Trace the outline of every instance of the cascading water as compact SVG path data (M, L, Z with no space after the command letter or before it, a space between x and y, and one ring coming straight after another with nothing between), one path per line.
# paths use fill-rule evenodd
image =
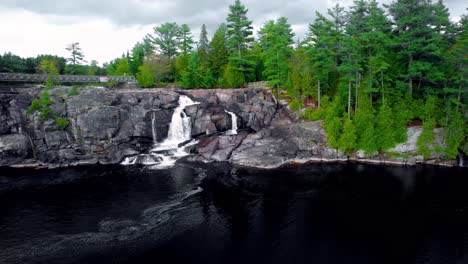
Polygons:
M157 144L157 138L156 121L156 113L154 112L152 112L152 121L151 119L152 126L152 130L153 144Z
M225 112L231 115L231 130L230 130L226 133L229 135L236 135L237 133L237 128L238 130L237 123L237 117L235 113L225 110Z
M190 140L191 138L191 119L184 111L187 106L198 104L198 102L193 102L188 96L181 95L179 98L179 106L174 110L168 132L168 136L162 143L157 143L156 116L154 112L152 116L152 132L154 145L153 149L151 149L149 154L143 154L131 157L128 157L120 164L125 165L139 164L152 166L155 169L167 168L173 166L178 159L189 154L185 150L186 147L196 144L198 142L190 142L181 147L179 145Z

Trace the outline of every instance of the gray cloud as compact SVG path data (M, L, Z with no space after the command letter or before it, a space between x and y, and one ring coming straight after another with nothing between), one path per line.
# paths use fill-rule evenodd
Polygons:
M117 26L124 27L132 25L155 25L167 22L185 23L190 25L196 37L202 24L206 24L211 35L220 23L224 22L228 12L228 6L234 2L233 0L198 0L194 1L182 0L68 0L1 0L0 8L17 9L22 9L32 12L52 17L51 23L72 23L81 19L92 18L103 18L107 19ZM351 4L353 0L318 0L314 1L306 0L293 1L289 0L271 0L267 2L260 0L242 0L243 4L249 9L248 17L252 20L257 27L262 25L266 20L281 16L287 17L294 28L298 29L295 35L302 37L307 29L306 25L314 19L316 11L325 12L327 8L337 3L345 6ZM453 16L459 16L466 12L467 5L465 0L446 0L445 2ZM390 3L392 0L381 0L382 3ZM70 18L67 19L57 19L61 16Z

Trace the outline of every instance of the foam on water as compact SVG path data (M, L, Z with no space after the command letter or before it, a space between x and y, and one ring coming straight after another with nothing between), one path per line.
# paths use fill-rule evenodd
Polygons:
M194 102L188 96L181 95L179 98L179 105L174 111L169 128L168 136L163 142L157 142L157 134L156 125L158 121L155 114L153 112L151 121L152 127L152 133L154 145L148 154L143 154L126 158L121 164L124 165L133 165L137 164L146 165L153 169L163 169L172 167L179 158L189 155L186 149L188 147L198 143L197 141L190 141L191 137L191 128L192 124L191 119L185 112L185 107L192 105L199 104L198 102Z

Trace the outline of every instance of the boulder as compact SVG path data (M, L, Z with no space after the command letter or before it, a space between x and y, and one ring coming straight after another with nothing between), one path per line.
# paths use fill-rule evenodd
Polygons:
M25 159L30 157L32 153L32 148L29 140L27 136L18 134L11 134L9 135L4 135L0 136L0 165L4 165L10 162L15 162L18 160Z
M108 106L99 106L91 109L87 112L80 114L77 119L77 130L81 131L81 135L86 138L98 139L100 140L113 138L118 130L119 130L122 119L121 115L124 115L123 111L116 107Z

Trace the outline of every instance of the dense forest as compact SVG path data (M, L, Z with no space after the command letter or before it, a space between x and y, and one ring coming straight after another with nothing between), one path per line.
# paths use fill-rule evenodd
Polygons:
M446 158L455 158L460 147L466 149L466 75L468 59L468 16L464 15L458 22L451 22L448 10L442 1L420 0L397 0L383 7L375 0L354 0L353 5L346 9L337 4L325 14L317 12L305 38L297 41L287 18L283 17L265 22L254 39L252 23L248 18L248 10L239 0L235 0L224 23L220 24L210 39L206 27L202 26L197 44L188 25L169 22L157 26L129 51L105 65L105 69L91 66L81 66L79 61L67 65L64 58L52 57L60 73L84 73L117 75L134 74L142 88L174 83L184 88L242 87L248 82L266 80L278 96L290 100L290 107L300 112L302 117L311 120L324 120L330 145L350 153L360 148L367 154L385 151L406 139L406 126L422 123L424 130L418 141L421 154L426 156L434 152L443 153ZM11 63L15 55L5 54L0 60L0 72L9 67L18 67L8 71L35 72L41 57L24 59L22 63ZM435 143L435 127L443 127L444 141L440 144Z

